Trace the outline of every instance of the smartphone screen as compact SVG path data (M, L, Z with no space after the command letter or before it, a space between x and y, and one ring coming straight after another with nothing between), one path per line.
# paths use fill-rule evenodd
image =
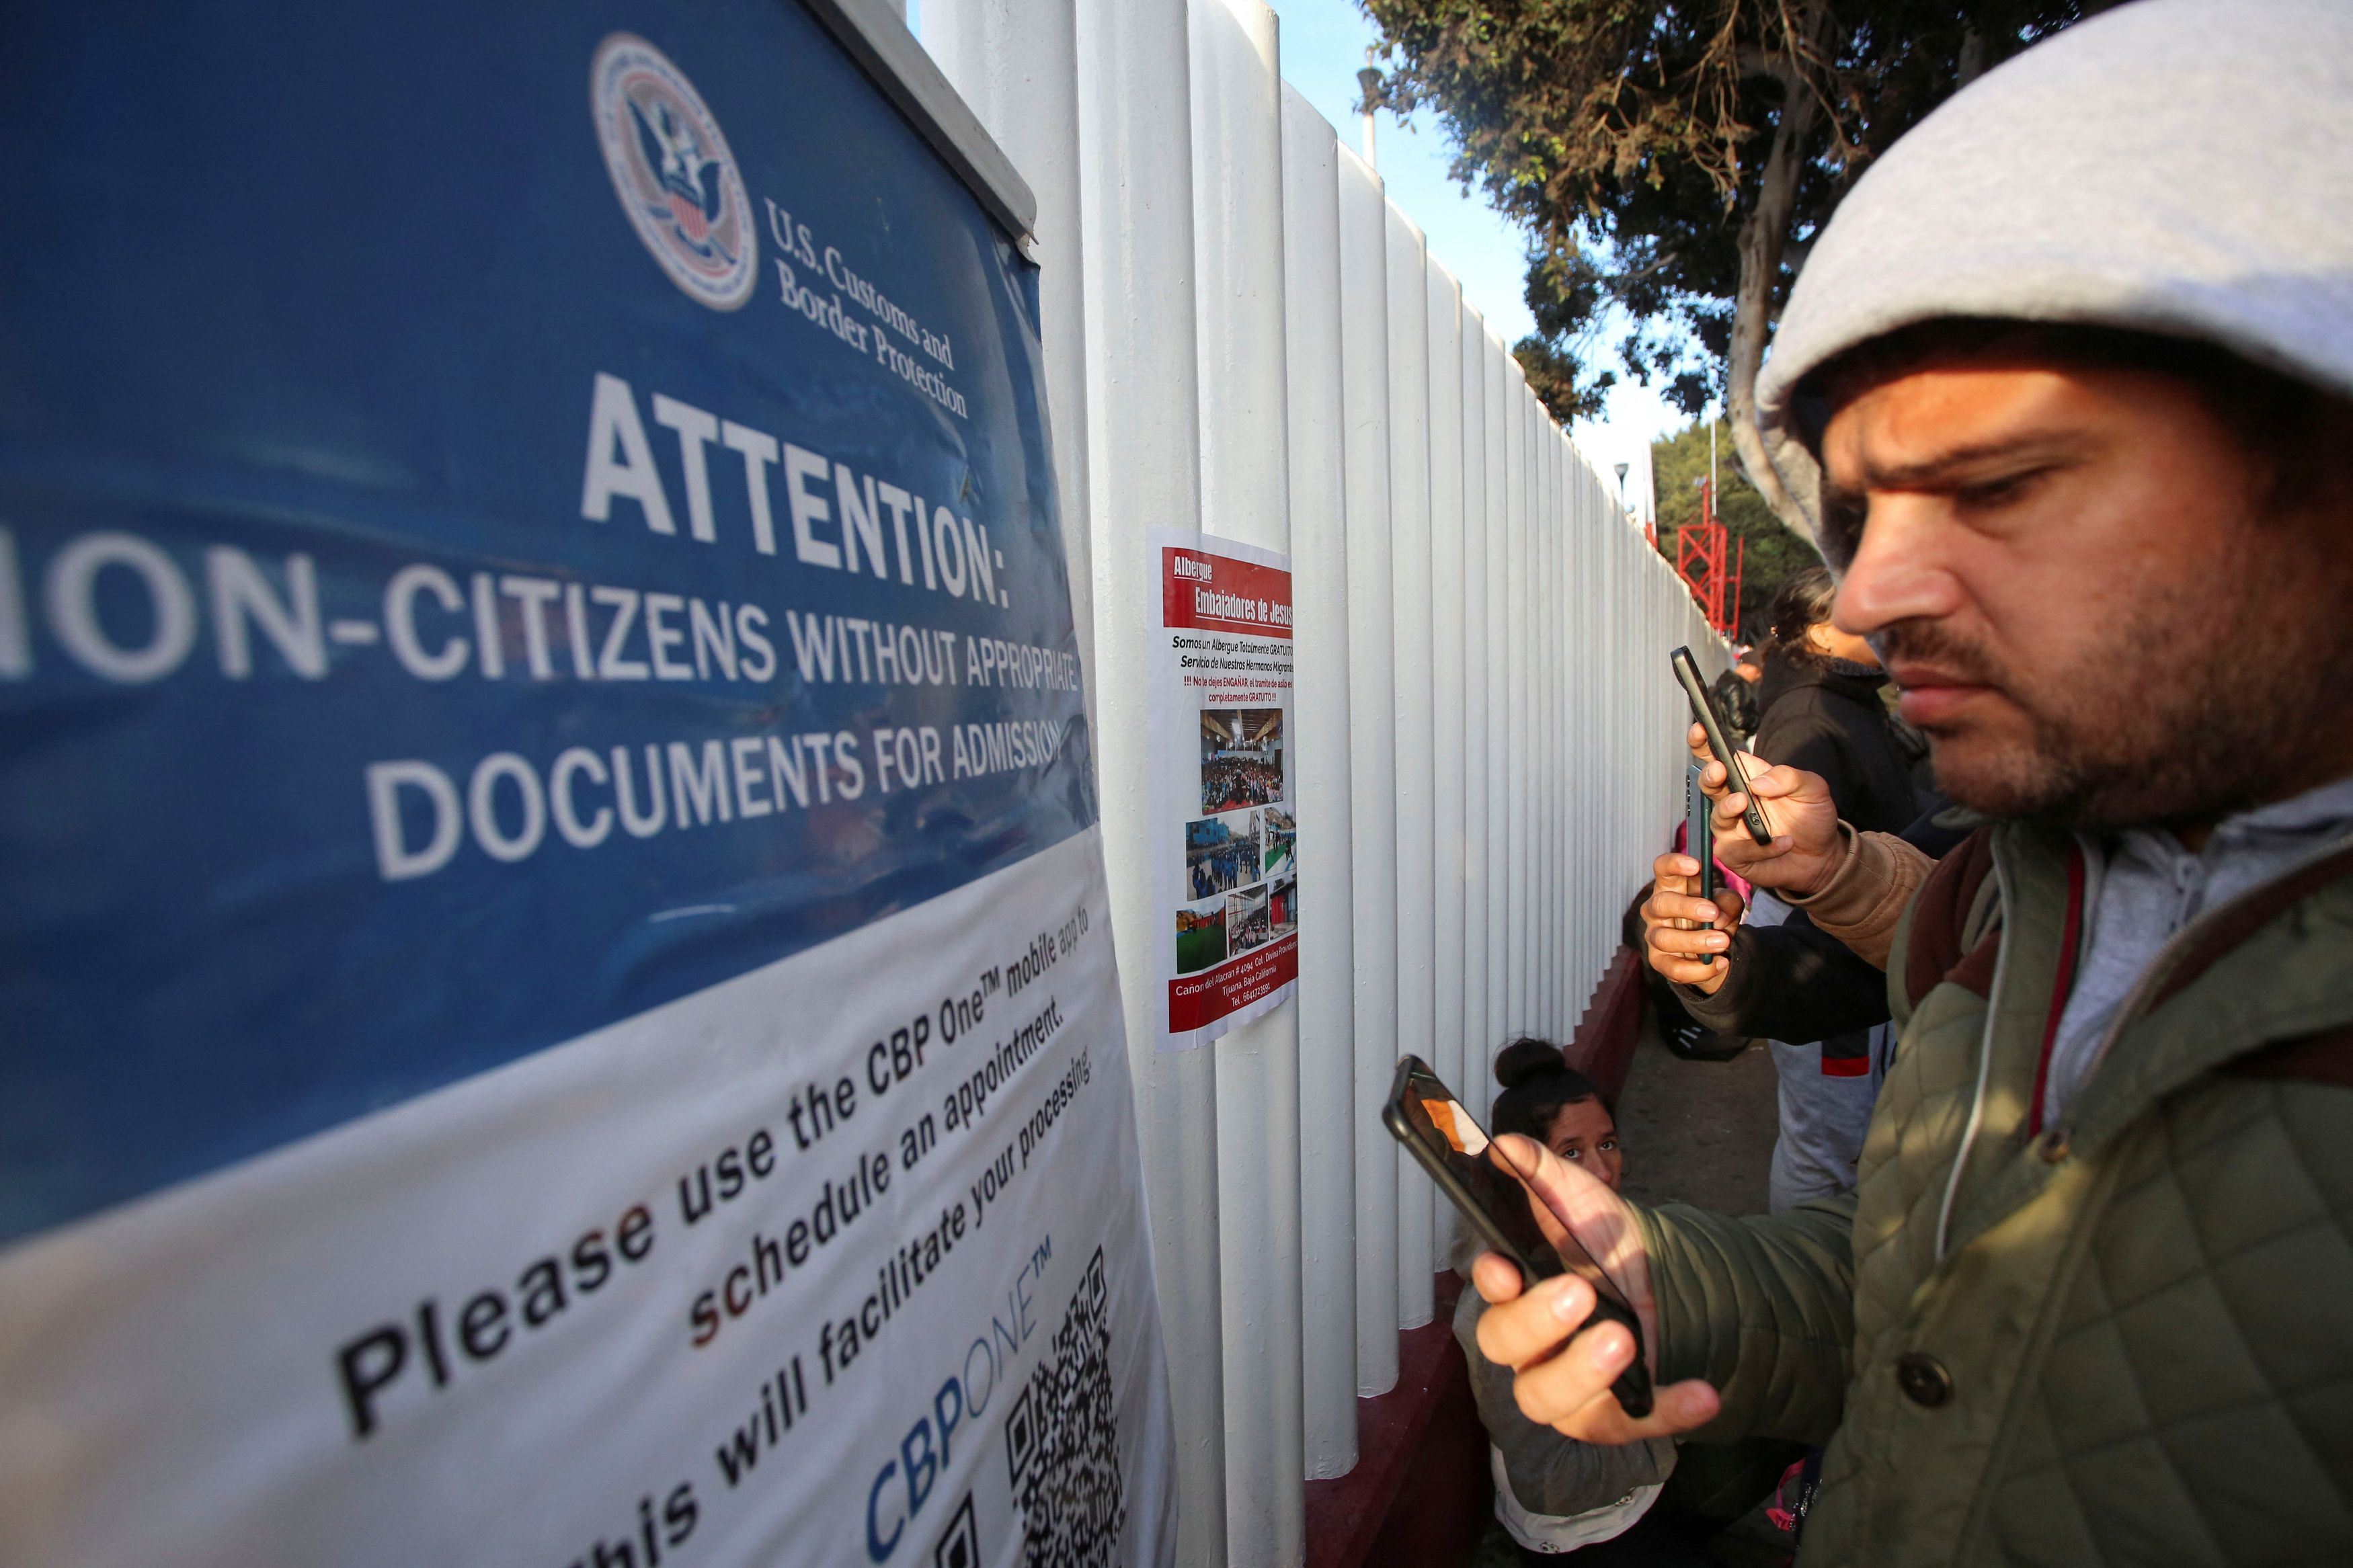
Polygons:
M1504 1155L1435 1075L1417 1074L1409 1076L1403 1098L1404 1115L1422 1147L1453 1174L1474 1200L1481 1215L1509 1246L1504 1249L1532 1280L1563 1272L1565 1267L1534 1219L1525 1186L1498 1165Z
M1513 1258L1530 1279L1540 1279L1574 1268L1606 1300L1623 1307L1626 1300L1613 1280L1556 1219L1550 1234L1536 1220L1532 1205L1541 1202L1523 1180L1500 1144L1493 1142L1442 1081L1415 1058L1408 1058L1400 1069L1398 1099L1405 1121L1426 1155L1424 1165L1441 1167L1454 1181L1440 1180L1489 1244Z
M1383 1121L1437 1183L1490 1247L1514 1261L1528 1284L1572 1269L1595 1289L1596 1305L1588 1322L1603 1319L1622 1322L1633 1337L1636 1356L1611 1387L1624 1410L1638 1420L1651 1413L1652 1397L1639 1319L1616 1284L1555 1215L1551 1226L1540 1225L1534 1205L1539 1201L1500 1145L1493 1142L1451 1092L1417 1057L1402 1058Z

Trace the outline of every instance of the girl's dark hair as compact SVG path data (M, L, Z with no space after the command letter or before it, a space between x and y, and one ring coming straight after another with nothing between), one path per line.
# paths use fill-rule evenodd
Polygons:
M1831 620L1837 585L1827 567L1817 565L1800 569L1785 580L1770 605L1768 636L1773 648L1785 659L1802 666L1820 663L1820 657L1806 640L1810 626Z
M1560 1110L1566 1105L1600 1100L1606 1110L1610 1109L1596 1085L1585 1075L1568 1067L1561 1048L1547 1040L1524 1037L1506 1047L1497 1057L1493 1072L1504 1089L1494 1100L1490 1113L1491 1130L1494 1134L1519 1133L1544 1142Z

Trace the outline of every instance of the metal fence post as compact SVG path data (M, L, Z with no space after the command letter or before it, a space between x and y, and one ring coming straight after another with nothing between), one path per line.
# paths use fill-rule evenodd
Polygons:
M1338 149L1339 289L1348 583L1356 1073L1352 1125L1356 1152L1356 1392L1361 1396L1386 1393L1397 1381L1396 1292L1398 1209L1398 1151L1377 1120L1399 1049L1398 829L1396 751L1398 703L1390 500L1390 373L1387 214L1379 180L1363 162L1343 146Z
M1398 974L1399 1051L1438 1062L1436 900L1437 893L1435 594L1430 475L1430 277L1422 235L1391 203L1386 207L1388 258L1390 490L1394 571L1397 704L1395 751L1398 801ZM1419 1326L1432 1317L1431 1260L1438 1196L1427 1179L1398 1152L1398 1324L1401 1329Z
M1204 531L1273 550L1290 551L1281 84L1275 16L1259 0L1193 0L1188 14L1192 68L1196 322L1200 342L1201 514ZM1299 1142L1300 1009L1293 1005L1236 1028L1210 1047L1217 1058L1219 1226L1229 1559L1236 1564L1294 1564L1304 1557Z
M1134 607L1149 602L1155 576L1145 538L1150 527L1198 528L1199 514L1189 74L1184 0L1082 0L1077 12L1081 176L1095 608L1100 621L1093 676L1101 716L1097 752L1105 844L1167 1355L1177 1451L1178 1561L1191 1568L1218 1568L1226 1562L1224 1408L1222 1363L1214 1058L1208 1051L1165 1055L1155 1051L1155 969L1145 943L1159 929L1151 900L1147 653Z
M1345 521L1338 148L1330 127L1305 99L1286 86L1282 107L1285 279L1296 693L1291 754L1299 813L1297 852L1324 914L1300 927L1299 1122L1305 1461L1309 1479L1342 1476L1356 1459L1356 979L1350 923L1355 909L1351 576Z

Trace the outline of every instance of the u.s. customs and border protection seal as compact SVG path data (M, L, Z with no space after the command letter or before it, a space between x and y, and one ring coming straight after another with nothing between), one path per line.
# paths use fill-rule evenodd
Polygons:
M673 282L691 298L715 310L733 310L747 302L756 284L757 237L745 184L714 118L683 73L656 47L633 34L614 33L601 41L591 69L592 109L607 169L621 204L638 237Z

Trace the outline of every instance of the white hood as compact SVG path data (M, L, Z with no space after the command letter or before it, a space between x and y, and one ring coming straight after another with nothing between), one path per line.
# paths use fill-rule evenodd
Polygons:
M2353 0L2140 0L2065 31L1989 73L1899 140L1842 202L1805 262L1760 377L1757 404L1768 453L1811 519L1819 472L1788 422L1792 391L1803 375L1850 347L1911 322L1958 314L2124 326L2205 339L2310 383L2353 395Z

